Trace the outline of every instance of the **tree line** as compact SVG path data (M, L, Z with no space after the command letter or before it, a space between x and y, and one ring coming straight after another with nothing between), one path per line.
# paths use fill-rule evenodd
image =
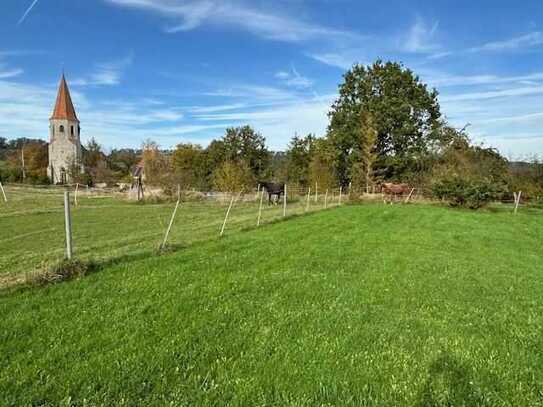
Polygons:
M106 154L93 138L83 148L85 174L72 174L82 183L104 183L130 182L130 169L139 162L145 162L146 183L165 187L175 185L202 190L236 191L253 188L259 180L272 180L302 187L318 184L323 189L343 186L359 192L369 191L386 181L409 183L437 197L454 201L457 194L467 196L458 203L476 207L487 198L496 199L520 190L533 197L543 195L543 166L537 159L519 166L510 163L494 149L472 143L465 129L454 129L441 114L437 90L428 88L413 71L396 62L377 61L371 65L355 65L346 72L339 87L339 96L330 108L328 130L321 137L311 134L293 137L284 152L274 152L267 149L265 137L249 126L227 128L222 137L215 139L206 147L190 143L182 143L170 150L161 149L155 141L148 140L138 149L116 149ZM15 181L40 182L46 182L47 146L44 141L23 139L8 141L0 138L0 178ZM22 148L25 156L25 175L21 168Z

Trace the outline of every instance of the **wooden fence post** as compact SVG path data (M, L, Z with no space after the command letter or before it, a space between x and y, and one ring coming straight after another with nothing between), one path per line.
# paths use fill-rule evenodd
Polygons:
M315 203L319 202L318 201L318 184L316 180L315 185Z
M327 207L328 191L328 189L326 189L324 204L324 208L326 209Z
M518 195L516 195L516 199L514 211L514 214L517 214L519 204L521 199L522 191L519 191Z
M412 195L415 190L415 188L412 188L404 203L408 203L411 198Z
M262 188L261 193L259 207L258 215L257 220L257 228L260 224L262 209L263 200L264 192L264 188Z
M226 224L229 214L234 202L234 200L235 198L233 194L227 211L225 217L221 230L220 235L221 236L223 235Z
M65 190L64 197L64 201L65 223L66 245L66 258L71 261L72 258L72 231L71 222L70 203L69 192Z
M7 203L8 202L7 199L4 188L1 182L0 183L0 188L2 192L4 201L5 202Z
M178 189L178 199L177 201L173 212L167 229L161 247L161 251L162 249L163 251L166 246L169 235L170 232L180 203L180 189Z
M286 217L287 198L287 184L285 183L284 195L283 204L283 217Z
M342 202L342 186L340 186L339 190L339 194L338 203L340 206Z
M305 211L306 213L309 209L310 195L311 192L310 188L310 186L308 189L306 205Z
M75 206L78 206L78 195L79 183L76 183L75 193L74 198L74 202Z
M25 158L24 153L24 144L21 149L21 153L22 169L22 175L23 183L25 182L26 178Z

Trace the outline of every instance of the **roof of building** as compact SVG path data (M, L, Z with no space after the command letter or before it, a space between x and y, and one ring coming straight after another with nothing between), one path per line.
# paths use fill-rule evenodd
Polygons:
M78 121L73 104L71 98L67 83L66 82L64 74L63 73L60 83L57 97L54 110L51 119L60 119Z

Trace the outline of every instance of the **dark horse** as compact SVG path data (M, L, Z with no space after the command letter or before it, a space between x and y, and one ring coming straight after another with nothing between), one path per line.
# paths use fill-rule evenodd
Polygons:
M281 195L285 193L285 184L279 184L271 182L265 182L259 181L259 186L260 184L261 188L265 189L268 194L269 200L269 204L273 203L272 202L272 197L276 197L278 202L281 198Z

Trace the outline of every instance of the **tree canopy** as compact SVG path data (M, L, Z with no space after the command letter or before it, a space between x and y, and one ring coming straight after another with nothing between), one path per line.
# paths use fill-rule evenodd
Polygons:
M441 124L441 115L437 90L429 90L412 71L398 63L377 61L372 66L356 65L344 75L344 80L339 89L339 97L334 103L329 114L330 120L327 134L336 150L336 168L341 181L345 184L349 179L349 169L352 154L364 149L365 139L360 137L361 115L366 112L372 115L377 133L377 137L375 150L378 158L376 165L387 168L387 176L397 175L397 169L401 167L400 161L405 161L430 151L439 139L439 128Z

